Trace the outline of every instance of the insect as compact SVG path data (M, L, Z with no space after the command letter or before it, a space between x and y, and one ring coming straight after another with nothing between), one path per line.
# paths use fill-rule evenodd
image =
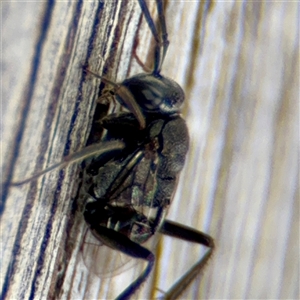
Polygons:
M184 93L181 87L174 81L161 75L161 69L169 45L162 0L156 0L159 24L156 26L150 14L145 0L138 0L143 14L155 40L154 57L154 64L152 72L139 74L129 78L118 84L100 76L88 71L101 79L104 83L112 85L116 98L129 112L114 113L107 116L100 121L107 133L102 143L90 146L77 153L66 158L64 162L53 166L21 183L27 182L57 167L62 167L77 160L83 160L88 157L93 157L92 161L85 167L83 181L85 200L84 218L94 236L104 244L129 256L145 260L147 264L145 268L133 282L121 292L117 299L128 299L143 285L153 268L156 256L142 245L154 236L157 232L209 247L208 252L163 296L167 299L173 299L178 297L204 266L213 252L214 246L213 239L208 235L189 227L165 219L169 207L175 190L179 174L184 165L186 155L189 145L188 129L185 122L180 115L180 108L184 100Z

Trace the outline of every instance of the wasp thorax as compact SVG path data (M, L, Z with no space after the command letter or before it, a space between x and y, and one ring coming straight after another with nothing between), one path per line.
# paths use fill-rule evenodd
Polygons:
M154 74L139 74L126 80L122 84L122 86L126 87L132 94L135 100L142 110L146 112L159 112L165 114L170 114L175 113L179 111L184 100L184 93L182 89L179 84L172 80L163 76Z

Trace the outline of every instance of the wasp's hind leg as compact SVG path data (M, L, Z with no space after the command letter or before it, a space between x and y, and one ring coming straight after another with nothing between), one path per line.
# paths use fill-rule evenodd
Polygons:
M159 74L166 54L169 44L168 36L165 19L164 11L163 7L162 0L156 0L159 22L159 29L156 27L152 17L151 16L145 0L139 0L139 4L154 38L156 43L155 47L154 58L154 67L152 73Z
M98 224L99 214L112 213L108 210L103 208L103 212L101 212L101 201L88 203L86 206L84 215L86 222L90 225L90 229L95 237L100 241L106 245L111 248L122 252L134 258L142 259L147 261L147 266L137 279L130 284L115 300L122 300L129 299L141 286L145 281L151 272L154 264L155 258L153 253L144 247L135 242L131 241L128 237L121 233L109 228L102 226ZM120 209L121 214L126 216L127 213L126 209L124 212ZM116 211L116 208L113 210Z
M150 251L142 246L132 241L128 238L122 234L110 229L103 227L99 226L98 230L98 234L101 234L102 239L106 239L106 242L111 242L110 247L113 244L114 249L121 251L126 254L132 257L142 259L148 262L147 266L137 279L126 288L115 300L124 300L128 299L137 292L137 291L145 281L151 272L153 268L155 259L154 254Z
M166 219L160 230L160 232L166 235L173 237L190 242L197 243L205 246L209 248L209 249L203 258L202 258L181 277L164 295L164 299L177 299L180 295L188 286L195 278L200 272L206 264L213 252L215 246L212 237L206 234L196 230L190 227L185 226L178 223L167 220Z

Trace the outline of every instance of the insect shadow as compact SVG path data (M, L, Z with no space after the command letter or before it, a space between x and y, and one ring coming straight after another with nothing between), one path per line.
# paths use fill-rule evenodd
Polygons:
M129 256L147 261L146 267L139 275L116 299L129 299L141 286L146 280L153 268L155 260L154 254L143 245L152 238L158 231L163 234L190 242L200 244L209 248L205 255L176 282L164 295L164 299L176 299L197 276L212 254L214 247L213 239L208 235L194 229L166 219L165 218L175 190L179 174L183 167L189 144L188 130L185 122L180 115L180 108L184 100L184 93L181 87L174 81L161 75L161 68L169 45L162 0L156 0L158 15L158 25L156 26L150 14L145 0L138 0L143 14L155 40L154 53L154 64L152 72L139 74L129 78L120 83L113 82L88 70L86 70L101 79L104 83L112 85L115 99L130 112L113 113L100 120L101 127L108 130L103 142L89 146L78 152L64 158L63 162L57 164L23 181L11 185L19 185L30 181L57 167L61 168L71 163L93 157L91 162L85 166L83 177L83 185L85 200L84 218L92 234L97 240L111 248L124 253Z

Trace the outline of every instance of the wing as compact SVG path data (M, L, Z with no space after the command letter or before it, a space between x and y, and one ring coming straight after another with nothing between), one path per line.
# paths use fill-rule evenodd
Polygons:
M116 276L133 267L137 265L138 261L133 258L126 255L103 244L95 237L93 235L89 229L87 229L84 238L82 242L80 251L83 262L87 269L98 277L103 278L108 278Z

